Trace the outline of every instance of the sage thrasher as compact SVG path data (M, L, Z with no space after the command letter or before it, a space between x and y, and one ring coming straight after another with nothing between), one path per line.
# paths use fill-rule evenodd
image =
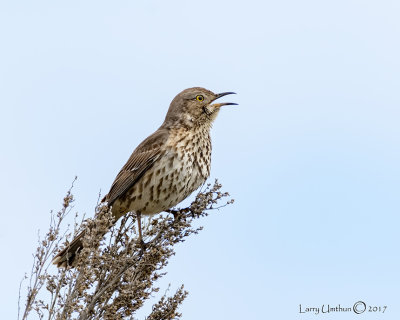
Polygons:
M212 103L217 99L235 92L227 92L216 94L199 86L185 90L178 94L172 101L164 121L162 125L136 148L113 182L109 192L104 198L111 210L115 221L128 212L133 212L137 214L139 241L142 241L141 226L141 215L152 215L169 209L182 201L206 181L210 173L211 157L211 148L210 129L222 106L227 105L237 105L233 103ZM65 249L58 253L52 262L59 266L71 265L77 252L82 248L83 230Z

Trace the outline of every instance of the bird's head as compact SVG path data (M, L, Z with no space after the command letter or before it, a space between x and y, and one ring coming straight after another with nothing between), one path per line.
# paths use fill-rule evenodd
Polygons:
M218 103L212 103L217 99L230 94L234 94L234 92L227 92L216 94L206 89L198 87L194 87L185 90L178 94L172 101L165 119L164 125L171 127L186 127L190 128L205 125L210 125L215 119L221 107L227 105L238 105L235 103L226 102Z

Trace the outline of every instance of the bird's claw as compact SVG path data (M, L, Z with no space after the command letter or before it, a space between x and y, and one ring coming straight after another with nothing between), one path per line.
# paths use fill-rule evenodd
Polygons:
M138 245L144 250L147 248L148 244L149 243L145 243L143 240L144 239L140 239L138 242Z

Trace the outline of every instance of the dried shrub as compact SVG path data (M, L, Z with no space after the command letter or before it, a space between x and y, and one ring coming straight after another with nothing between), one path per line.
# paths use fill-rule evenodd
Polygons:
M169 259L174 253L174 246L192 234L196 234L203 228L191 226L195 220L205 218L211 210L220 208L233 202L233 200L223 201L230 194L221 192L221 186L216 179L212 187L209 183L198 195L188 208L170 210L166 213L155 215L143 230L143 238L147 245L143 246L138 242L136 231L136 214L127 214L113 227L110 209L105 205L97 205L95 219L89 219L76 223L72 232L66 227L66 231L62 232L64 219L71 211L74 200L71 187L63 201L63 207L59 212L51 214L50 228L43 240L39 240L27 288L25 307L21 313L21 319L27 319L34 313L41 319L133 319L135 314L152 295L159 291L155 281L166 274L162 270L168 263ZM57 268L51 265L52 258L61 249L60 245L64 239L78 234L82 230L87 230L83 240L84 248L79 254L74 264L74 268ZM146 317L147 320L166 319L178 319L182 315L176 310L188 294L182 285L171 297L164 295L153 305L151 313ZM20 308L17 316L20 320Z

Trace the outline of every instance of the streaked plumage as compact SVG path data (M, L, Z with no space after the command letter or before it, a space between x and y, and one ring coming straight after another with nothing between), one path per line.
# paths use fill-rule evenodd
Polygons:
M210 173L211 157L211 149L210 128L222 105L230 105L234 103L220 103L212 104L213 101L232 92L217 94L203 88L196 87L184 90L172 100L164 122L160 128L142 142L134 151L115 179L108 193L103 200L107 202L111 209L116 221L123 215L129 212L134 212L138 214L139 234L141 241L140 214L149 215L159 213L176 205L183 200L205 182ZM82 248L81 239L85 233L83 232L70 243L69 247L59 253L52 262L59 266L72 263L76 252Z

